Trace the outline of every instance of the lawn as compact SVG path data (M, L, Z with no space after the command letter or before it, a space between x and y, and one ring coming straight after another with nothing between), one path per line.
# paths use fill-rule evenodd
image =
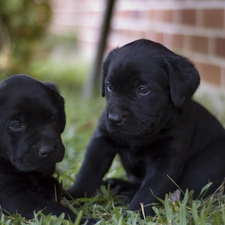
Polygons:
M66 149L66 154L64 160L57 165L57 172L55 176L62 182L65 188L69 187L75 179L83 158L87 144L98 122L98 119L105 105L105 101L101 96L87 100L83 99L82 94L82 86L86 78L87 70L85 63L77 61L74 65L51 62L45 63L41 62L33 65L33 73L30 75L42 81L50 81L58 84L60 91L66 102L65 106L67 118L67 124L64 132L62 136ZM173 225L178 224L202 225L209 224L217 225L225 223L225 196L218 193L206 199L200 198L197 200L192 200L192 192L185 192L184 199L174 198L174 195L169 194L162 200L160 205L154 205L155 217L147 217L146 220L140 220L139 213L127 211L127 206L122 196L112 196L109 189L102 186L98 193L92 198L85 198L72 201L63 200L63 204L65 204L78 214L77 225L81 215L97 218L100 220L98 224L126 225L169 224ZM0 224L26 224L37 225L41 224L58 225L69 225L74 223L63 219L63 215L59 218L52 216L45 216L40 213L41 217L35 215L34 219L29 221L16 214L9 216L1 215ZM126 177L118 159L115 159L113 164L106 177ZM208 101L206 97L201 97L200 99L208 108L213 108L213 104ZM225 121L224 117L225 113L214 111L222 122ZM208 186L206 185L202 191L202 197Z

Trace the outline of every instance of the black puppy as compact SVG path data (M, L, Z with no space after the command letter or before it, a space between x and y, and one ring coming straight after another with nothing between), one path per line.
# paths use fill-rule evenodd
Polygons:
M65 123L64 100L59 94L56 87L50 83L42 83L26 75L13 75L0 84L0 204L5 213L18 213L29 219L33 218L35 212L41 210L45 214L52 214L58 216L64 212L67 218L76 219L74 213L59 203L62 190L58 182L52 175L55 170L55 164L63 159L65 149L60 136L64 129ZM89 224L94 224L94 220L89 220ZM87 219L82 219L83 224Z
M171 179L183 189L193 189L197 197L202 187L210 181L214 182L207 193L211 194L220 185L225 175L225 131L219 122L203 107L191 99L199 84L199 75L192 63L185 58L174 53L160 44L147 40L141 39L114 50L107 57L103 65L103 96L106 96L107 104L99 122L98 126L89 144L82 167L74 184L69 191L74 197L89 196L99 187L103 177L108 170L117 152L128 175L128 181L111 180L112 188L118 192L128 192L131 196L129 209L134 210L140 209L140 203L144 203L146 215L153 215L152 208L145 205L156 202L155 196L162 198L168 193L177 189Z

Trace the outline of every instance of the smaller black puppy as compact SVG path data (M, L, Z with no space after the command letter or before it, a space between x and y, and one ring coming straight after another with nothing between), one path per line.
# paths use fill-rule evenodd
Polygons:
M58 182L52 175L55 170L55 164L63 159L65 149L60 136L64 129L65 123L64 100L59 94L56 87L50 83L42 83L26 75L13 75L0 84L0 205L4 212L12 214L17 212L28 219L33 218L35 212L41 210L45 214L52 214L58 216L64 212L67 218L75 221L76 217L74 213L59 203L62 190ZM94 224L94 220L89 220L88 224ZM82 223L85 223L86 219L82 219Z
M140 203L145 204L145 215L153 215L152 207L146 205L156 202L155 195L163 199L166 193L174 191L176 187L171 179L183 189L195 190L195 198L200 192L202 187L210 180L213 184L207 193L212 194L220 184L225 176L225 130L217 120L203 107L191 99L199 84L199 75L193 64L183 57L176 54L159 44L148 40L141 39L114 50L107 57L103 65L103 96L106 96L107 103L96 130L89 144L82 167L74 184L69 191L72 196L77 197L86 195L90 196L100 185L103 177L108 170L116 154L118 154L127 173L128 181L117 180L113 179L108 181L116 192L127 192L130 198L129 210L140 210Z

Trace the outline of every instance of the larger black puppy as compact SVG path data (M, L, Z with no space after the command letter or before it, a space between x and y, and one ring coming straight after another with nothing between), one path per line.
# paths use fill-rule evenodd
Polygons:
M74 197L90 195L97 189L110 166L114 157L118 152L128 177L128 182L113 180L112 184L119 192L136 190L130 201L129 209L134 210L140 209L140 202L145 205L157 201L153 195L163 198L165 194L174 190L175 186L170 178L184 190L187 188L195 190L195 197L199 194L202 187L210 181L214 183L208 191L209 195L220 185L225 175L225 131L218 121L203 107L191 99L199 84L199 75L193 64L185 58L174 53L158 43L141 39L114 50L107 57L103 66L103 96L106 96L107 104L94 134L89 144L84 161L75 183L69 190ZM152 208L147 206L144 211L148 215L152 215Z
M15 213L17 212L28 219L33 218L35 211L43 210L43 214L48 214L59 215L64 212L67 218L76 219L74 213L59 203L60 200L61 188L57 180L51 177L55 170L55 164L63 159L65 149L60 136L64 129L65 125L64 101L53 84L47 83L42 83L28 76L22 75L14 75L0 83L0 204L5 213ZM89 220L89 224L94 224L93 220ZM86 219L81 220L84 223Z

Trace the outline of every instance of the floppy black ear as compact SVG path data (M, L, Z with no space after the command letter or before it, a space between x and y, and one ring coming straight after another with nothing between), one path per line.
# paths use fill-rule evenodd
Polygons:
M43 84L45 85L59 94L59 92L58 87L54 84L50 82L44 82Z
M105 79L107 75L108 71L109 61L110 63L109 55L108 55L103 63L103 67L102 72L103 73L102 78L102 97L105 97Z
M181 108L186 102L189 98L190 99L198 87L200 83L200 79L199 74L197 70L191 62L187 59L181 56L177 55L165 59L166 67L167 67L168 77L170 88L170 92L172 101L177 108Z
M64 105L64 101L63 97L59 94L59 90L58 90L57 86L49 82L44 82L44 84L55 92L55 94L57 101L57 106L59 110L60 114L59 116L60 116L59 120L60 126L60 132L62 133L64 130L66 123L65 109Z
M103 63L103 68L102 72L103 70L102 85L102 97L106 96L105 95L105 79L108 73L108 70L111 59L113 58L119 48L115 48L117 49L112 50L105 59Z

